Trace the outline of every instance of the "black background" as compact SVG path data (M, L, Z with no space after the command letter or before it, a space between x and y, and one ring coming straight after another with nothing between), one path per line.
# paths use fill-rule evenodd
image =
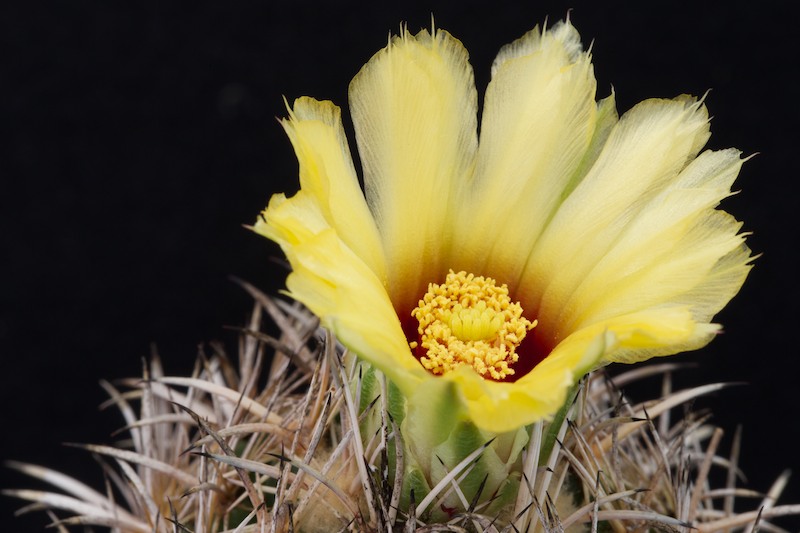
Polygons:
M98 469L88 454L61 446L61 442L107 442L122 418L96 409L105 398L97 380L137 375L154 342L171 374L188 373L200 342L222 340L234 351L236 336L222 326L243 324L250 301L227 277L234 274L274 293L283 283L284 272L269 257L280 254L275 246L241 227L252 222L273 192L296 190L296 161L275 117L285 115L282 97L309 95L346 105L347 83L403 20L414 32L435 22L461 39L469 50L481 94L487 83L491 60L500 47L542 21L563 19L568 10L586 45L592 41L599 96L607 96L613 83L621 113L643 98L705 93L713 121L710 148L736 147L758 156L746 164L736 187L743 191L724 205L745 223L753 250L763 254L740 295L719 317L727 332L700 353L672 358L700 364L680 377L685 386L717 381L749 382L697 403L715 410L714 420L727 430L723 445L728 450L736 423L744 424L743 463L752 488L765 491L785 467L798 469L797 428L800 409L795 382L798 286L796 282L798 94L795 13L777 3L698 5L619 3L536 2L526 7L504 2L389 4L272 6L265 2L7 2L0 7L1 73L0 225L0 373L0 457L52 465L98 483ZM43 514L9 521L17 502L4 497L0 504L1 531L38 531L48 520ZM1 486L31 486L20 475L2 470ZM783 503L800 502L800 478L791 479ZM800 519L781 522L791 530L800 530Z

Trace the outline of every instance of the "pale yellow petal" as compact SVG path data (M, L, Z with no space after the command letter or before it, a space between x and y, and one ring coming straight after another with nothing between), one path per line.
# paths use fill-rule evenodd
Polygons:
M715 330L706 326L697 327L688 308L676 306L670 308L642 311L612 318L575 331L556 346L548 357L515 383L498 383L483 379L464 366L443 377L458 383L468 414L477 426L489 431L504 432L552 416L564 402L569 388L588 371L609 361L609 354L616 354L616 360L631 362L631 357L658 349L664 345L680 344L698 333L698 328L704 335L713 335Z
M603 329L614 336L615 343L610 345L596 365L611 362L633 363L658 356L673 354L679 351L694 349L706 344L719 332L719 325L696 322L689 307L675 305L643 310L602 321L580 330L572 335L591 335Z
M693 312L698 321L708 321L722 309L739 291L752 267L752 263L755 258L748 247L744 242L744 235L739 235L740 240L734 249L716 262L704 280L692 290L684 294L678 301L685 303L691 303ZM737 228L742 225L726 214L719 222L730 226L734 224Z
M542 333L553 336L561 308L599 261L605 256L628 227L642 211L695 157L709 135L706 110L702 104L687 98L672 100L649 100L638 105L624 115L612 130L604 148L588 173L561 205L534 248L525 271L520 291L524 301L530 306L538 307L538 316Z
M254 231L278 243L282 248L286 249L296 244L306 241L318 233L330 227L321 210L319 204L313 196L303 191L299 191L294 197L288 198L282 193L273 195L269 202L268 206L259 216L253 227Z
M580 164L571 177L568 179L563 191L561 201L567 197L582 180L597 160L604 147L613 128L617 123L619 119L618 113L616 107L615 95L612 91L611 95L599 101L597 105L597 112L595 120L595 127L593 136Z
M578 32L569 21L559 21L552 28L541 30L538 25L518 39L502 47L492 64L491 71L492 78L495 78L508 61L534 54L547 47L557 45L570 62L576 62L584 53L583 46Z
M329 101L319 101L305 97L296 100L290 113L290 118L283 120L282 124L294 147L299 163L300 188L315 199L323 216L340 237L382 280L386 280L386 271L379 234L360 187L342 125L340 109Z
M688 306L671 305L658 308L646 309L605 319L573 331L554 348L548 357L517 383L523 386L535 386L541 375L567 368L573 372L576 379L589 371L610 361L632 362L662 354L663 348L686 344L701 337L706 341L718 331L718 326L713 324L697 324Z
M326 219L316 197L302 190L289 200L282 195L275 195L253 229L277 242L282 248L292 266L292 271L286 282L291 296L302 303L320 318L322 324L333 331L342 343L364 359L376 365L406 393L414 388L419 380L429 376L411 353L397 316L383 284L371 267L342 240Z
M564 196L564 192L587 154L595 132L597 113L595 98L596 83L589 53L582 51L578 32L568 23L561 23L542 33L537 28L501 50L492 69L493 76L486 93L476 171L468 205L461 213L458 254L460 263L453 267L490 273L515 286L522 271L527 254Z
M563 405L569 390L580 377L598 361L605 352L607 343L613 341L613 337L601 331L592 337L587 336L564 347L554 359L547 359L536 367L526 376L514 383L501 383L485 380L465 366L442 377L457 383L467 412L476 425L485 430L498 433L506 432L542 419L548 419Z
M608 317L629 313L639 309L671 303L691 305L697 320L707 321L738 291L748 270L748 253L738 263L738 275L728 276L737 269L728 269L720 263L720 259L743 247L743 237L737 234L741 225L729 216L713 209L728 194L742 163L738 150L703 153L645 207L637 217L627 225L619 239L605 256L601 258L568 299L563 301L557 321L557 331L569 331ZM716 279L713 293L701 288ZM715 275L716 270L728 272L720 276Z
M370 60L353 80L350 87L350 103L363 170L367 199L377 221L384 242L387 265L391 265L388 286L393 299L400 308L409 307L432 279L431 275L445 274L448 266L441 263L452 231L452 209L460 207L453 199L453 191L471 174L476 146L476 91L467 52L459 41L443 31L422 31L414 37L404 30L401 36L393 38L389 45Z
M417 382L429 376L412 355L398 319L382 283L363 262L350 251L332 230L326 230L304 243L292 247L290 254L293 270L286 282L291 295L320 317L322 324L332 330L340 341L359 356L379 368L405 393L413 390Z

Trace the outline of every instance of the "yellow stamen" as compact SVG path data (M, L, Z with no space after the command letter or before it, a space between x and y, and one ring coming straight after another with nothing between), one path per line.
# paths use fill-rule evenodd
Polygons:
M443 284L429 284L428 290L411 314L419 323L418 332L420 336L419 342L410 342L412 350L420 346L428 353L420 358L421 364L434 374L440 375L468 363L479 375L501 380L516 373L511 367L519 358L516 349L528 333L537 324L522 316L523 311L519 302L514 303L508 296L508 287L504 284L497 286L494 279L450 270Z

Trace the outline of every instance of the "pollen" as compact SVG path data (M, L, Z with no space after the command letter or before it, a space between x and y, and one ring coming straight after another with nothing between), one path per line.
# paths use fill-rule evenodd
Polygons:
M523 316L523 310L519 302L512 302L507 285L497 285L494 279L475 275L463 271L456 273L450 270L443 284L430 283L427 291L411 314L419 323L418 329L419 341L410 342L411 349L421 348L420 364L434 375L442 375L462 365L470 365L478 374L489 379L502 380L514 374L513 364L518 361L517 348L530 330L536 326L536 321L531 322Z

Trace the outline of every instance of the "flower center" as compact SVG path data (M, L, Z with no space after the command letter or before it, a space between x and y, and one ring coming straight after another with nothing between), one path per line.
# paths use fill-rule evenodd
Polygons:
M408 343L413 351L421 347L423 354L419 359L422 365L433 374L441 375L465 364L469 365L482 376L501 381L516 372L511 366L518 361L517 348L530 330L536 326L536 321L531 322L522 316L523 311L519 302L512 302L507 285L497 285L494 279L450 270L443 284L429 284L428 290L411 314L419 323L418 330L419 340Z

